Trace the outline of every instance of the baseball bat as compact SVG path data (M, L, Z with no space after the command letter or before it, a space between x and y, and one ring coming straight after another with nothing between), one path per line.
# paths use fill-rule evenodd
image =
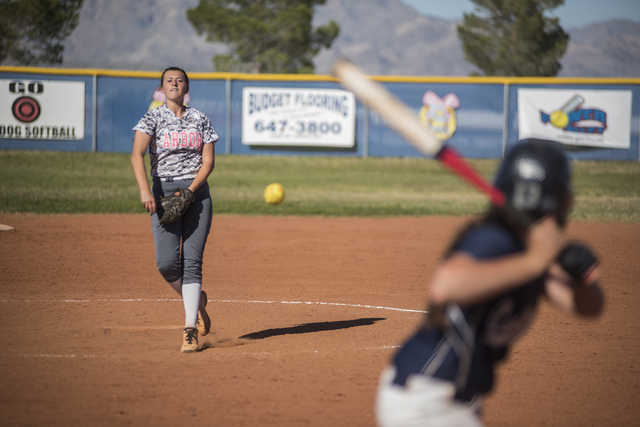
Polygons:
M496 207L504 207L506 200L504 194L489 183L467 163L462 158L453 148L446 145L429 129L421 123L416 113L387 90L381 84L370 79L356 66L345 60L338 60L333 67L333 73L345 88L354 93L356 97L375 111L384 119L385 123L401 135L406 141L423 154L435 158L475 187L486 194Z

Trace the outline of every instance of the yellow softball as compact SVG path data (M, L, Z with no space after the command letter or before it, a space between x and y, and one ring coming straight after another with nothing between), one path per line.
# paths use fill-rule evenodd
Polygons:
M267 203L274 205L278 205L282 203L285 197L285 192L283 187L278 183L272 183L265 188L264 194L264 198Z
M551 114L550 119L551 124L558 128L562 129L568 125L569 121L568 115L564 112L559 110L555 111Z

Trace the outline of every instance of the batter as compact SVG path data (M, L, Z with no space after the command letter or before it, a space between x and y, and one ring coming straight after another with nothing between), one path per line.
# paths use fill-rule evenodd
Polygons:
M518 143L503 161L494 185L503 192L514 211L509 214L493 207L481 220L472 223L459 234L436 270L430 289L430 304L424 324L407 340L382 373L377 396L376 415L379 426L481 426L481 399L493 389L495 365L506 359L511 346L529 327L535 315L539 297L544 296L557 306L568 312L591 316L599 315L603 305L603 297L597 282L600 272L596 265L583 280L576 281L556 260L567 245L564 229L572 201L569 161L553 142L538 140L526 140ZM528 228L521 218L537 221Z

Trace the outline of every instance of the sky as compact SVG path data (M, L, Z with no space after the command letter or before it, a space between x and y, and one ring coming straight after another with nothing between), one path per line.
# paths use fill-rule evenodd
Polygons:
M640 0L565 0L564 5L553 10L549 15L560 18L560 25L565 29L581 27L594 23L615 19L625 19L640 23ZM464 12L473 12L475 5L469 0L400 0L404 3L414 8L423 15L449 20L462 20Z

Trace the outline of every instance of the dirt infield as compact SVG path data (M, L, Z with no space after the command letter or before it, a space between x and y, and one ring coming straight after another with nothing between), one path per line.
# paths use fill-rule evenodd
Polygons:
M463 219L434 217L376 219L273 217L216 217L205 255L204 274L214 332L201 339L207 348L195 354L180 354L183 304L162 280L155 267L150 221L146 215L94 215L68 216L0 215L0 223L16 227L15 231L0 231L0 342L0 426L18 426L374 426L373 401L378 374L398 345L415 327L426 305L427 283L439 255ZM628 426L640 424L639 331L640 224L572 223L570 233L594 245L603 260L607 310L598 321L569 318L544 304L533 328L516 347L508 363L499 371L498 390L486 401L486 426Z

